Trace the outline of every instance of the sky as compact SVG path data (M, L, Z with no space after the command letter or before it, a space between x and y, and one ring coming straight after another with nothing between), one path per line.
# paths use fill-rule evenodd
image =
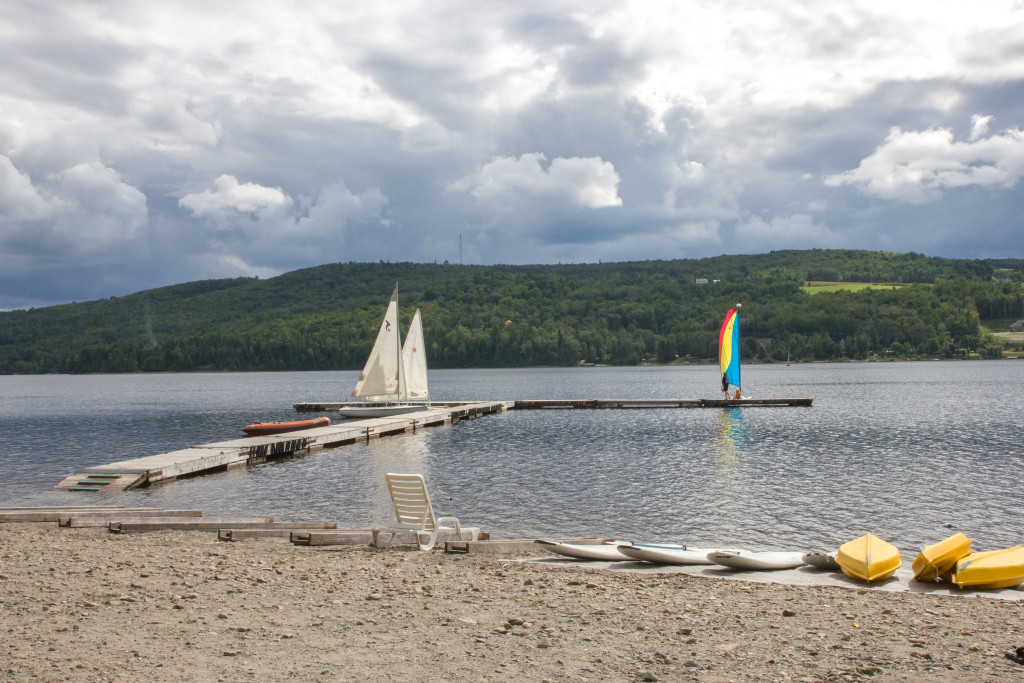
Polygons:
M809 248L854 248L963 258L1024 257L1024 0L846 0L828 5L807 0L515 0L396 0L369 2L5 0L0 6L0 310L118 296L164 285L213 278L273 275L322 263L396 261L480 264L580 263L685 258Z

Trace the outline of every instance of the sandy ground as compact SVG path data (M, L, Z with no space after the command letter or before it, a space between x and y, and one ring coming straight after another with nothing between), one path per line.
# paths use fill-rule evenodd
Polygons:
M1024 667L1004 658L1004 650L1024 644L1024 602L821 586L789 586L674 574L643 574L400 548L292 546L285 538L224 543L205 532L159 532L118 536L101 529L60 529L54 524L0 524L0 679L15 681L445 681L521 680L538 681L892 681L1021 681Z

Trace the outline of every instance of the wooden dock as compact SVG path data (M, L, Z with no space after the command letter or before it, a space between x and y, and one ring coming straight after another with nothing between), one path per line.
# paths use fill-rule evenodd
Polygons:
M144 486L210 472L263 463L270 459L308 454L317 450L368 441L385 436L415 432L418 428L438 426L509 410L570 409L639 409L765 407L811 407L813 398L764 398L760 399L530 399L511 401L456 402L435 402L426 410L389 417L342 421L328 426L275 435L239 438L97 466L82 468L56 485L54 489L83 492L113 491ZM330 412L346 406L375 405L368 402L305 402L292 405L297 412Z
M560 409L647 409L692 408L755 407L812 407L813 398L792 398L694 399L522 399L505 403L508 410ZM296 412L321 412L337 410L343 407L373 405L362 402L305 402L292 404ZM439 403L431 405L439 406L459 404L448 404Z
M413 433L419 428L447 425L463 420L506 411L513 403L498 401L443 404L435 404L427 410L389 417L342 421L328 426L275 435L245 437L219 442L193 446L181 450L80 469L53 488L72 491L95 492L134 488L210 472L263 463L270 459L308 454L317 450L361 442L396 434Z

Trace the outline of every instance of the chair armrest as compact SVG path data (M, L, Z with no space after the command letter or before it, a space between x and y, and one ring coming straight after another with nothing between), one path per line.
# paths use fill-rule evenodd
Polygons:
M458 519L454 517L440 517L435 520L435 528L439 529L444 522L452 522L454 525L455 531L458 537L461 539L461 527L460 523Z

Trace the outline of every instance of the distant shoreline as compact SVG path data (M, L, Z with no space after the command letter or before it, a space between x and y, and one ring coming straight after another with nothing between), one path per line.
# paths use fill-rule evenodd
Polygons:
M934 362L968 362L1014 360L1020 360L1023 356L1005 356L999 358L880 358L875 360L853 359L838 360L784 361L763 361L757 360L743 361L742 365L768 366L838 364L903 363ZM125 376L148 375L231 374L285 373L350 372L359 372L360 369L282 370L243 370L197 369L185 371L171 371L116 373L102 372L73 374L63 373L40 373L0 375L25 377L38 376ZM561 366L547 365L529 366L434 368L430 371L465 370L509 370L619 368L693 366L715 366L715 359L710 360L679 362L674 361L665 363L645 362L633 365L594 364Z

